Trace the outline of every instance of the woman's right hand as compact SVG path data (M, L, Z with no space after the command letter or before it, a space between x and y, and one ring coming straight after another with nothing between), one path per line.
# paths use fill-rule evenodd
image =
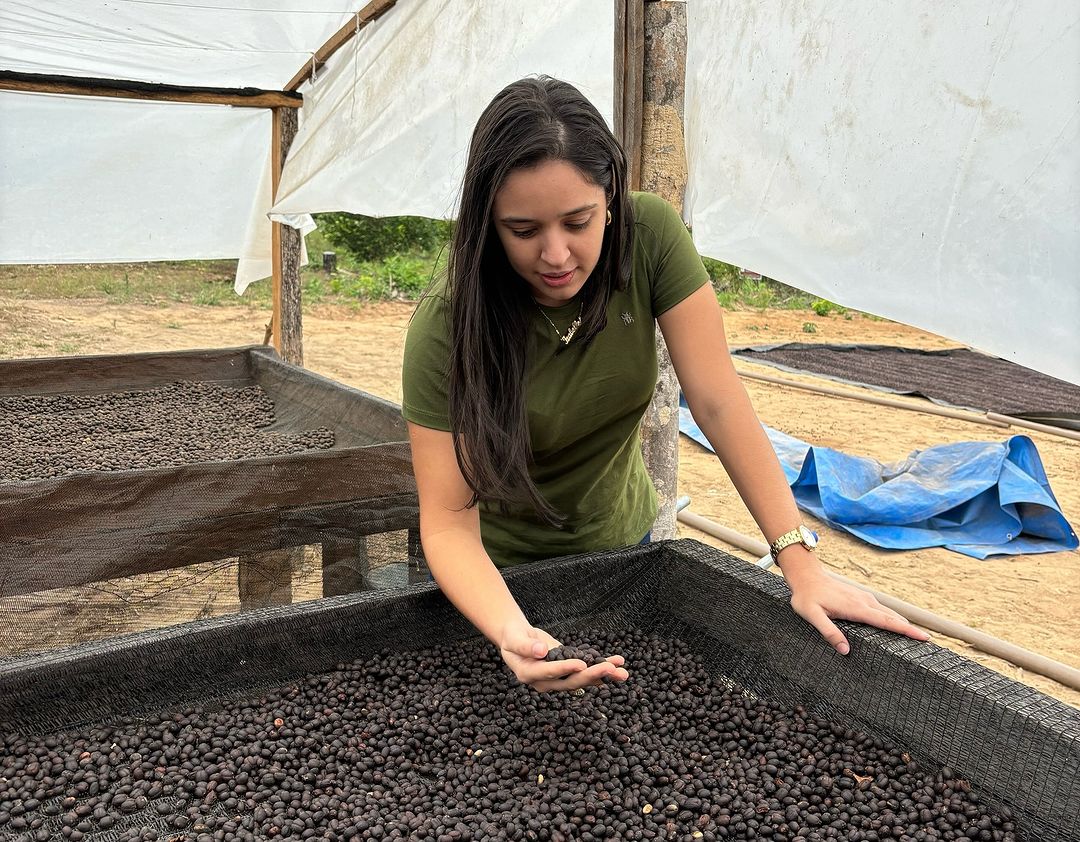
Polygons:
M521 683L528 685L539 692L574 690L599 684L605 680L624 682L629 677L627 670L623 668L624 659L617 655L608 657L603 663L587 666L584 661L573 659L557 661L544 661L548 651L562 644L544 630L528 625L522 626L516 625L505 630L500 643L500 653L504 661Z

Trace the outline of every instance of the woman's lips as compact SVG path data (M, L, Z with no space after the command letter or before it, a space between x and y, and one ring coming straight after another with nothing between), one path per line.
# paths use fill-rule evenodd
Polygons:
M540 273L541 277L546 285L552 287L560 287L565 286L573 280L576 270L570 270L564 273L558 274Z

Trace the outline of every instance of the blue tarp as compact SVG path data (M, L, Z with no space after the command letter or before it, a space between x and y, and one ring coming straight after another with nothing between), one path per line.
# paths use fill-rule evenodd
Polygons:
M1015 435L1003 442L967 442L934 446L911 454L901 462L885 465L869 458L853 456L829 448L813 446L766 426L765 430L774 447L799 507L831 525L885 549L912 549L940 546L978 559L1000 554L1042 553L1076 549L1080 541L1064 517L1051 490L1036 447L1028 436ZM712 449L683 402L680 411L680 431L706 447Z

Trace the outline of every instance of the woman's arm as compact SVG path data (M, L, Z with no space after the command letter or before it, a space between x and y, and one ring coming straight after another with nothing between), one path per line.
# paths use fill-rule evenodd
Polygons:
M802 520L778 460L734 368L725 337L722 313L710 284L706 284L658 318L686 400L697 422L718 455L739 493L769 543L800 524ZM860 589L838 583L827 576L817 558L799 543L782 550L777 561L792 591L792 607L844 655L849 644L832 619L854 620L894 631L919 639L927 639L928 635Z
M419 500L421 540L429 567L444 594L485 637L499 648L503 658L520 681L540 690L568 690L598 683L606 677L618 680L627 679L621 656L613 656L608 662L587 668L583 661L544 662L547 651L561 644L542 630L531 626L507 587L501 575L484 549L481 541L478 509L467 505L473 495L458 466L450 433L420 426L409 422L408 427Z

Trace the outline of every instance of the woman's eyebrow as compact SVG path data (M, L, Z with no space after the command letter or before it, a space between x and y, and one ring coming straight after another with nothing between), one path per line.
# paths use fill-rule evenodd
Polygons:
M560 218L576 215L596 208L598 203L593 203L559 214ZM499 220L507 224L534 223L536 220L520 217L504 217Z

